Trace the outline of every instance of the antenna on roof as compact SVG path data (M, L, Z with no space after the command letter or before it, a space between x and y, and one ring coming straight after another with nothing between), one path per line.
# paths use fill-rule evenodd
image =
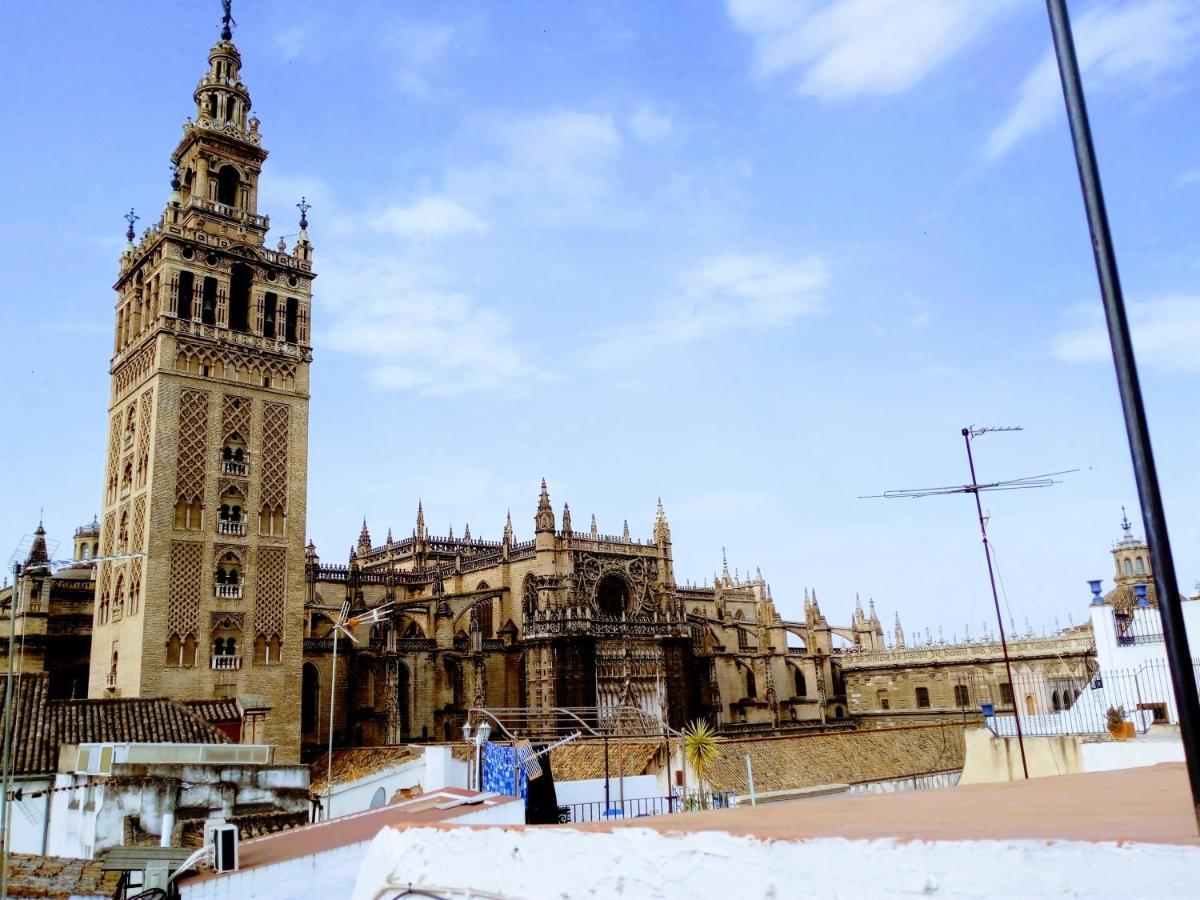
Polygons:
M1010 684L1014 683L996 584L991 551L987 533L987 523L990 516L984 514L980 497L980 492L1030 489L1048 487L1061 482L1054 477L1079 470L1075 469L980 484L977 479L972 455L972 441L986 433L1022 431L1022 426L971 426L960 429L964 440L971 477L970 484L953 486L887 491L880 495L872 495L858 499L913 499L950 494L972 494L975 499L980 530L984 549L1004 660ZM1029 778L1018 705L1014 701L1013 710L1025 779Z

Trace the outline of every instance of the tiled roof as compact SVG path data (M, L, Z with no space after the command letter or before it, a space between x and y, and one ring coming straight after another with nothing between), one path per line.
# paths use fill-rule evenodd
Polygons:
M17 776L56 772L60 745L103 742L176 743L228 743L227 737L179 703L163 698L128 698L56 701L48 700L48 676L44 673L22 676L14 682L15 738L13 744L13 771ZM0 676L0 716L3 710L6 676Z
M218 699L194 700L183 701L183 705L200 718L210 723L217 723L240 722L242 717L240 709L236 700L232 698L222 698Z
M415 759L419 753L407 745L395 746L382 746L335 750L333 754L332 780L335 785L351 782L405 763ZM327 787L328 754L323 754L310 765L311 779L309 789L318 794Z
M603 740L581 739L551 750L551 769L555 781L598 779L605 777L605 748ZM655 758L665 750L663 740L613 739L608 743L608 772L610 777L631 776L652 774Z
M710 765L706 779L710 787L744 794L749 791L745 757L750 754L756 791L765 792L826 784L847 784L894 779L933 772L962 769L964 756L963 730L960 725L947 724L901 728L721 741L719 755Z
M14 853L9 855L9 897L70 898L109 898L115 892L121 873L117 871L102 871L100 861L67 858L38 856Z

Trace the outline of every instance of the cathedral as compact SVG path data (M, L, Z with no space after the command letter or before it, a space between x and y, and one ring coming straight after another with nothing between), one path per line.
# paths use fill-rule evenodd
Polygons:
M557 516L545 481L516 526L510 516L498 538L430 534L420 502L409 534L374 544L365 521L345 563L324 562L305 538L314 251L303 197L296 241L267 246L270 219L258 209L259 182L267 156L227 16L192 97L192 111L170 156L174 172L163 213L138 237L132 212L118 272L102 510L96 527L77 535L78 578L44 588L55 597L92 596L86 689L90 698L163 697L186 702L230 697L241 712L241 741L276 745L282 763L325 745L352 746L457 739L472 708L630 710L675 729L702 717L726 734L853 726L856 719L874 712L881 723L896 724L903 706L887 693L899 665L916 684L914 716L934 712L924 678L945 679L943 653L900 659L889 648L873 603L856 603L848 626L830 625L815 594L805 596L803 620L784 620L762 575L731 576L726 563L705 587L676 579L668 518L661 502L647 538L599 533L595 520L578 530L565 503ZM20 627L71 649L62 659L35 659L71 697L82 688L81 630L48 631L31 619ZM957 690L946 708L961 715L967 695ZM975 646L953 665L978 665ZM894 644L905 651L898 619ZM78 602L70 614L88 619ZM845 677L856 679L848 699Z
M705 718L728 733L820 726L847 717L847 708L834 649L835 634L849 647L882 651L884 634L872 604L869 615L859 606L848 628L830 627L815 597L807 600L804 622L784 622L761 575L751 578L731 577L726 564L708 588L676 583L669 524L661 502L648 540L599 533L594 518L588 530L574 530L568 504L557 519L544 481L532 520L533 539L518 541L510 515L499 540L429 534L421 504L410 535L374 546L365 522L346 565L322 564L313 545L308 546L305 652L301 730L306 745L326 742L335 621L359 620L352 642L342 638L343 663L335 682L334 743L356 745L457 738L469 709L564 708L609 711L632 708L677 730L696 718Z

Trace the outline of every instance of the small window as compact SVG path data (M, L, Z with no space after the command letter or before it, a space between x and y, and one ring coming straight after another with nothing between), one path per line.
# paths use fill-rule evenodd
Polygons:
M757 698L756 680L753 672L747 670L746 675L746 693L748 698Z
M1012 706L1014 702L1014 695L1011 683L1000 683L1000 689L1001 705Z
M930 708L930 699L928 687L916 687L916 702L918 708Z
M1123 568L1125 576L1133 576L1132 562L1128 558L1124 560Z
M968 688L965 684L954 685L955 701L956 706L961 707L965 707L969 705L970 701Z
M1144 561L1142 557L1137 557L1135 561L1135 570L1137 575L1145 575L1145 566Z
M271 388L271 380L270 376L262 376L262 386L266 388Z
M203 376L208 376L210 373L210 368L208 364L202 364L200 367L200 374Z

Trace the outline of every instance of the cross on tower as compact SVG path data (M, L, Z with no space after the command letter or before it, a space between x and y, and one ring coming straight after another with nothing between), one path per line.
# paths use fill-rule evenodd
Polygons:
M305 196L302 196L301 201L296 206L300 209L301 215L299 224L301 229L307 229L308 225L307 215L307 211L313 207L308 203Z
M128 222L128 225L126 236L128 241L132 242L135 236L134 223L141 218L136 215L133 208L131 207L128 213L122 217Z

